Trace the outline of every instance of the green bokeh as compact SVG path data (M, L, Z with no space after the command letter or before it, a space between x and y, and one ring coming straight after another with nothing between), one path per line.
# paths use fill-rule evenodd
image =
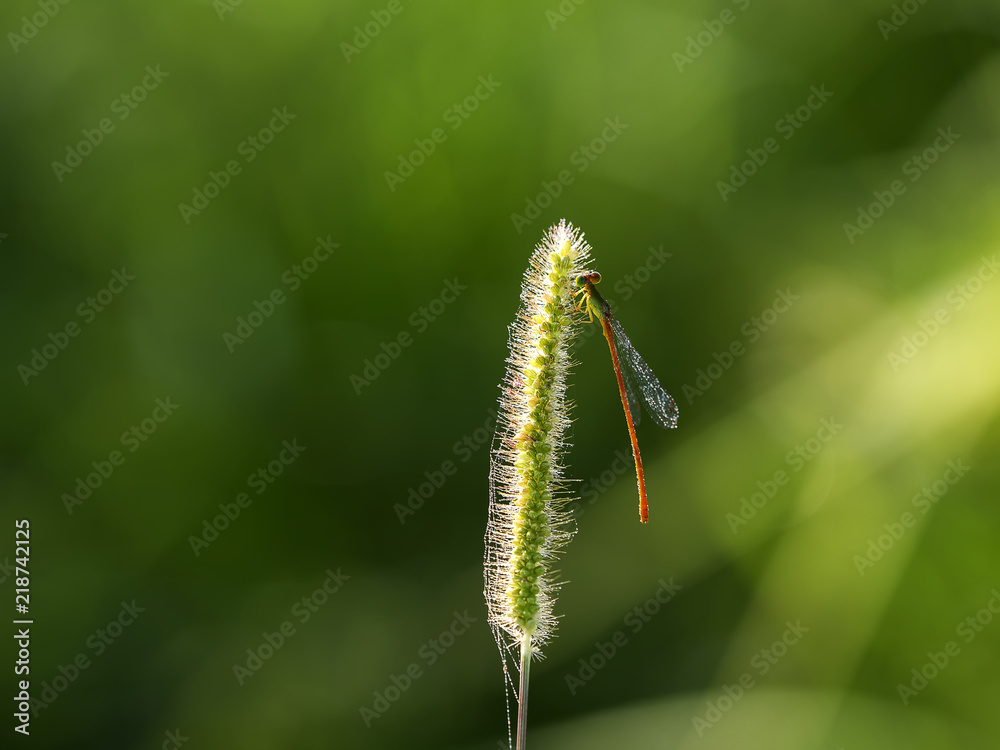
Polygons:
M545 229L563 216L584 230L623 326L681 407L678 431L640 425L651 505L650 525L639 526L626 429L602 337L581 339L570 392L576 403L569 473L580 479L579 532L561 559L560 633L533 670L529 737L532 748L993 748L1000 733L1000 620L997 485L1000 283L993 269L1000 235L1000 13L990 1L808 5L613 3L238 3L14 2L0 10L1 276L5 337L0 560L13 564L14 519L31 519L32 692L38 699L82 653L89 663L30 724L32 747L160 747L179 728L187 748L498 748L508 735L503 675L481 594L490 429L524 266ZM63 496L118 449L125 461L69 514ZM241 686L233 670L287 621L296 631ZM959 654L904 705L898 689L952 640ZM122 434L152 417L158 398L178 405L170 416L130 452ZM408 689L368 727L362 713L415 663ZM242 344L224 339L277 289L285 295ZM247 484L295 439L306 450L267 485ZM747 673L754 684L700 736L692 717L706 717ZM223 509L240 516L196 555L190 540ZM301 607L332 570L350 578L313 613ZM55 166L107 117L106 131L71 172ZM627 642L581 686L581 668L621 631ZM99 635L131 600L145 610L109 644ZM809 628L773 665L763 656L790 624ZM135 278L100 311L85 309L121 270ZM432 643L464 612L477 621L438 654ZM320 239L338 244L329 259L291 280ZM65 345L35 375L24 374L51 334ZM647 603L670 578L683 589L665 606ZM399 513L423 483L429 496L414 513ZM11 647L4 650L5 689L15 693ZM741 169L750 175L723 199L719 187ZM3 601L14 600L14 576L4 567ZM449 284L464 288L453 303L436 302ZM826 419L839 426L827 442L815 437ZM146 82L132 109L119 98Z

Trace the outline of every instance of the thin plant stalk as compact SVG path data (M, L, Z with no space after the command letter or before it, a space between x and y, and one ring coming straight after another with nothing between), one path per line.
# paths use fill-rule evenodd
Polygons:
M527 726L527 711L530 663L532 654L531 635L527 633L522 637L520 652L520 670L518 694L518 704L517 721L516 750L524 750Z

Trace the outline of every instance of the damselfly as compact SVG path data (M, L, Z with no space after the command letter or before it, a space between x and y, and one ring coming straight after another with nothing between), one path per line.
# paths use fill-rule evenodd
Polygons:
M641 414L639 403L640 397L646 409L660 427L667 429L677 427L678 409L674 400L661 385L652 371L635 349L618 321L613 315L609 304L594 286L602 280L598 272L587 272L577 276L575 280L576 289L574 293L580 296L579 307L585 306L591 319L596 315L600 322L609 347L628 427L636 469L639 498L640 523L648 523L648 505L642 463L635 428L640 422Z

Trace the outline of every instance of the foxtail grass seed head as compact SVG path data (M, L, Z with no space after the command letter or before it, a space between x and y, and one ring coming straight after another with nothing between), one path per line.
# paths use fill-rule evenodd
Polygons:
M552 567L558 551L572 536L568 493L564 478L565 431L570 422L570 405L566 400L567 374L572 364L568 347L581 322L573 300L573 279L590 259L590 249L580 231L564 221L550 228L533 253L522 283L521 307L509 331L510 352L501 389L497 428L491 455L489 520L486 534L485 589L490 623L502 652L529 645L533 654L540 655L540 647L552 636L557 619L553 613L554 591L559 587Z

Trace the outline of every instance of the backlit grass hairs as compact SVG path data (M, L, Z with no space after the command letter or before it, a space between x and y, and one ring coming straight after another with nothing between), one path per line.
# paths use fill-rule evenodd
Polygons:
M519 670L517 748L523 748L530 658L552 637L557 619L553 612L553 594L559 586L552 566L559 550L573 534L567 504L570 499L563 475L564 433L570 422L570 405L565 398L570 360L569 344L578 329L581 316L574 307L572 281L590 259L590 249L579 230L563 221L550 228L534 251L522 283L521 307L509 331L510 352L501 389L497 428L491 455L489 520L486 533L485 588L490 623L505 662L516 653Z

